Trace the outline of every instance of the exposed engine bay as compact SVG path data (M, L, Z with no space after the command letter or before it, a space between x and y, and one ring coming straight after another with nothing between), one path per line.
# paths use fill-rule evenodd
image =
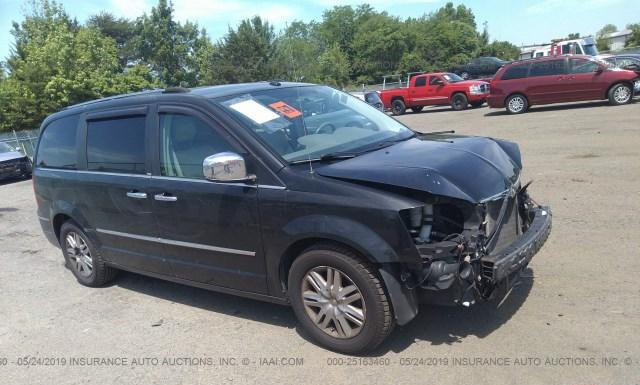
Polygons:
M511 287L528 262L514 272L510 271L508 277L497 276L495 271L496 257L502 254L520 238L529 228L535 216L534 209L539 207L529 196L526 190L529 184L522 186L518 183L504 193L484 202L476 204L453 199L436 197L422 206L405 210L402 215L422 259L422 265L418 271L405 271L401 277L408 289L422 288L428 297L436 292L445 292L444 301L469 307L479 299L486 300L492 298L500 284Z

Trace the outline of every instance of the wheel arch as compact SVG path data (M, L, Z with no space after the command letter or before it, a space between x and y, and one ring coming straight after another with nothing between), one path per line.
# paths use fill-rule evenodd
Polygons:
M88 229L88 223L85 217L71 203L64 201L54 201L52 207L52 226L56 239L60 239L60 230L63 224L64 223L69 220L73 221L76 225L83 229ZM95 242L95 237L91 237L91 234L87 233L88 236Z
M511 97L515 95L520 95L524 97L526 99L528 106L531 106L531 103L529 97L523 92L519 91L515 91L510 93L505 96L504 101L504 102L506 106L506 101Z
M371 256L367 254L366 250L351 245L331 238L323 237L311 237L298 240L291 245L287 249L281 260L279 272L280 278L280 282L284 290L288 292L288 277L290 269L294 261L306 250L316 245L327 245L327 247L333 247L347 250L373 263L384 286L384 290L388 295L393 315L398 325L404 325L411 321L417 315L419 310L417 297L414 290L409 290L402 284L398 278L399 274L397 264L381 264L371 260Z
M621 81L617 81L611 84L607 89L604 95L603 99L608 99L610 91L616 86L620 84L624 84L630 87L632 93L632 97L633 97L634 87L634 81L623 80Z
M391 101L392 104L395 100L402 100L400 101L405 102L405 100L403 96L399 95L394 95L396 96L392 96Z
M461 90L456 90L452 91L449 98L449 101L450 103L457 94L462 94L468 101L469 96L465 91Z

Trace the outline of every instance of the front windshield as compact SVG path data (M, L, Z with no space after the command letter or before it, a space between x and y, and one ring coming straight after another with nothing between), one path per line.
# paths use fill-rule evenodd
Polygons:
M326 86L298 86L294 87L276 87L272 89L216 99L224 108L250 128L273 150L279 154L288 162L295 162L310 159L319 159L330 154L346 153L355 154L384 143L406 139L414 135L413 131L387 115L355 97Z
M589 44L591 45L584 45L582 46L585 55L596 56L598 55L598 51L595 45Z
M446 73L442 75L444 79L451 83L459 82L464 80L463 78L454 73Z
M15 151L11 148L11 147L4 143L0 142L0 153L9 152Z

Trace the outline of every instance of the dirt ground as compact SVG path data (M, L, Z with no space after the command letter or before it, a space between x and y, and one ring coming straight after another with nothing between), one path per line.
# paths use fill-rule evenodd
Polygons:
M640 273L640 103L612 108L601 102L535 108L522 116L507 116L501 111L483 108L454 113L446 108L427 108L421 113L404 115L399 119L418 131L454 130L458 133L491 136L519 142L525 165L524 180L535 180L529 191L538 202L552 206L555 224L549 241L530 264L529 275L500 309L488 304L470 309L425 307L411 324L398 328L375 353L367 357L348 357L326 351L309 342L300 331L290 308L210 292L124 272L108 288L92 289L81 286L64 267L61 252L46 241L37 222L31 181L0 182L0 382L4 384L269 384L463 384L640 384L640 286L636 281Z

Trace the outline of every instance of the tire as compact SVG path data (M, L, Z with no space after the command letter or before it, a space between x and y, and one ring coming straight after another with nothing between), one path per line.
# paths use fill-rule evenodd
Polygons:
M468 102L467 98L464 94L460 93L457 93L452 96L451 102L451 106L453 110L458 111L465 110L468 106Z
M72 271L78 282L85 286L94 287L99 287L107 283L115 278L117 270L106 265L99 251L79 226L71 221L67 221L61 227L59 240L66 263L66 266Z
M505 102L505 108L509 114L519 114L525 112L529 108L528 99L523 95L519 94L515 94L508 97Z
M291 267L288 278L289 295L294 312L303 328L318 344L334 351L349 354L364 353L377 347L392 331L394 324L392 308L384 287L375 267L347 249L331 245L319 245L306 250L296 259ZM341 299L331 292L333 285L327 288L328 291L317 290L326 287L323 283L337 276L341 277L339 287L352 289L344 294L342 301L352 299L341 306ZM303 298L303 290L307 299L306 304ZM361 321L360 327L353 319ZM345 323L348 327L340 326ZM346 308L351 310L340 311Z
M413 106L415 107L411 107L411 109L414 113L418 113L422 111L424 106Z
M406 111L406 107L403 101L399 99L397 99L392 102L392 114L395 115L403 115Z
M610 88L608 94L608 98L611 105L621 105L629 103L633 97L633 88L627 84L623 83L619 83Z
M470 103L471 107L473 108L477 108L481 107L484 103L483 101L478 101L480 102L474 102Z

